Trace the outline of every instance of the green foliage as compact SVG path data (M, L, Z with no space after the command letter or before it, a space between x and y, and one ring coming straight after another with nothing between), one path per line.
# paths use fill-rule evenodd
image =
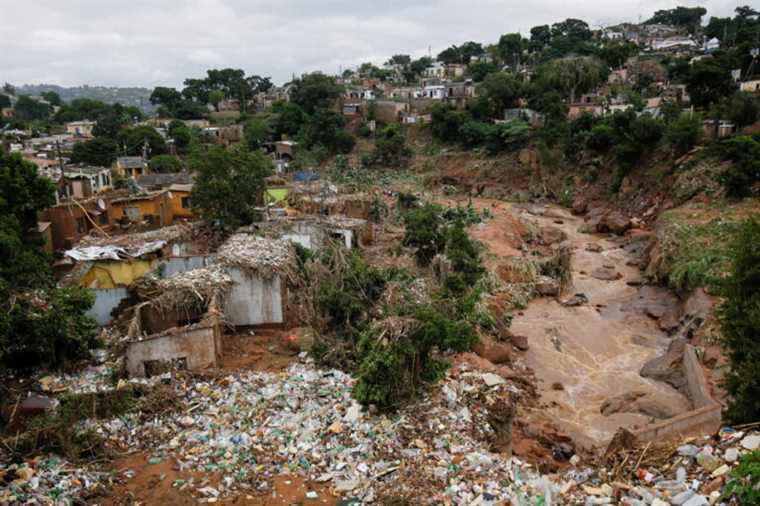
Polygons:
M677 119L667 124L665 132L665 139L671 146L677 155L685 154L697 144L703 132L701 116L696 114L682 113Z
M24 121L43 120L49 118L52 112L52 107L48 104L36 100L26 95L23 95L18 97L14 108L16 117Z
M267 123L263 118L255 117L250 119L245 123L244 130L244 138L249 150L255 150L260 149L263 145L270 137L270 131Z
M319 109L327 109L331 107L335 100L339 97L342 90L340 86L336 84L334 77L323 74L319 72L309 74L305 74L301 78L293 80L290 95L290 100L308 114L313 114Z
M487 75L479 88L480 93L490 102L492 117L503 118L504 110L513 107L516 101L523 93L523 82L511 73L503 72L499 72Z
M498 72L499 68L496 64L490 62L480 61L472 63L468 66L468 71L474 82L478 83L483 81L488 75Z
M143 154L144 148L147 142L147 152L149 156L153 156L165 154L167 150L165 142L162 136L151 126L143 125L121 130L117 137L117 141L120 147L126 155L133 156L138 156Z
M175 148L181 153L187 153L195 140L195 135L192 129L187 126L181 121L177 120L173 120L168 127L168 134L173 139Z
M71 288L50 288L29 293L9 300L5 305L0 323L0 362L5 368L26 371L38 366L57 367L65 364L69 361L86 356L88 350L96 345L96 323L84 313L94 304L94 295L85 288L73 287Z
M443 210L439 205L428 204L421 207L413 209L404 214L405 234L402 245L415 248L415 258L419 266L428 266L435 255L443 251L446 243L445 224L442 215Z
M708 11L703 7L687 7L679 6L672 9L656 11L652 18L646 21L646 24L663 24L687 27L692 32L700 25L701 19Z
M739 197L749 195L754 184L760 181L760 136L743 136L734 137L721 141L715 149L721 158L734 162L721 176L721 182L726 188L730 196Z
M740 128L755 123L760 117L760 101L752 94L745 92L737 92L730 96L723 99L716 107L711 116L721 119L727 119L732 121Z
M10 108L12 104L11 103L10 99L7 95L0 93L0 109L6 108Z
M149 159L149 166L152 171L160 173L176 173L182 171L183 167L181 160L175 156L171 155L159 155Z
M95 322L83 314L93 303L92 295L85 289L55 289L48 256L41 250L42 241L37 232L37 213L54 203L54 186L49 180L38 175L36 166L15 155L5 156L0 151L0 300L4 301L0 317L0 370L12 369L22 371L41 366L60 366L68 360L80 357L94 344Z
M590 57L569 57L550 61L540 66L536 70L535 82L534 86L544 91L558 90L573 104L579 95L592 90L606 77L603 66L598 60Z
M411 150L407 147L404 132L400 124L390 124L379 131L376 137L374 150L367 162L371 167L396 168L400 168L406 166L412 154Z
M707 108L712 104L716 103L726 96L732 95L736 91L736 86L731 77L730 68L726 68L721 62L714 59L703 59L692 64L686 79L687 90L691 98L691 103L698 107Z
M174 88L162 87L156 87L153 91L150 97L150 102L155 105L159 105L159 115L161 116L182 119L197 119L205 117L208 111L202 102L186 98Z
M722 494L721 500L725 500L732 504L731 499L735 499L740 504L748 505L753 504L760 504L760 450L756 450L741 456L738 466L731 471L730 475Z
M392 272L379 269L367 265L356 250L345 253L331 248L321 258L322 263L333 272L337 271L336 262L345 261L346 265L340 269L340 275L332 277L324 282L320 287L317 297L317 306L322 314L326 316L329 328L339 336L345 339L355 338L356 333L364 329L369 320L368 308L376 302L382 293L386 284L393 276Z
M302 109L297 104L289 102L275 102L272 106L268 123L270 129L275 140L279 140L285 137L294 137L301 129L306 121L306 115Z
M660 243L662 254L662 261L656 276L676 290L688 291L696 288L714 285L729 265L730 257L727 247L733 240L737 232L737 225L735 221L723 219L717 219L701 224L691 224L670 218L667 214L663 216L667 221Z
M459 111L448 105L441 104L437 104L432 108L431 119L432 117L431 127L432 133L435 138L443 142L449 143L453 143L459 140L460 127L467 121L467 117L466 113Z
M230 150L219 146L212 146L202 152L196 152L190 158L190 169L196 173L191 202L194 209L206 219L215 221L224 228L234 229L241 225L249 224L254 221L257 215L254 208L261 203L265 185L264 178L273 173L272 161L261 152L251 152L242 145Z
M73 148L71 159L72 163L83 163L89 165L107 167L112 165L118 155L119 147L116 141L107 137L97 137L88 141L76 143Z
M359 345L363 356L357 372L358 380L354 388L354 397L363 404L373 404L382 409L394 408L401 402L413 396L423 383L434 382L442 377L447 364L432 357L434 351L466 351L477 341L477 336L469 323L461 319L452 318L451 314L438 307L431 305L425 305L411 310L411 316L416 320L408 334L386 343L371 329L361 335Z
M317 109L312 115L307 118L306 123L300 133L300 137L305 147L310 148L317 146L322 146L332 153L349 153L353 148L355 141L353 137L343 129L345 122L344 116L334 111L326 109Z
M725 378L725 387L730 396L724 416L729 422L737 424L757 421L760 417L760 335L760 247L760 222L756 218L745 221L731 245L730 252L732 263L729 274L720 284L720 293L725 299L717 311L723 335L723 343L729 359L730 369Z

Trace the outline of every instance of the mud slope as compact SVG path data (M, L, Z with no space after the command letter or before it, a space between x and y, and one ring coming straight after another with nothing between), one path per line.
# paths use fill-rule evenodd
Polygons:
M632 256L609 238L577 231L583 224L581 219L558 207L532 207L529 212L518 206L485 200L474 203L479 207L491 207L497 216L508 211L540 226L558 227L564 231L573 250L572 265L573 282L558 299L565 300L578 293L586 295L588 303L568 308L553 298L534 299L523 312L515 315L511 329L513 333L527 336L530 347L524 357L527 365L533 369L539 382L538 387L550 418L585 448L604 445L619 427L643 426L655 420L652 414L662 417L662 411L676 413L690 409L690 402L670 385L640 377L639 371L644 363L662 353L667 347L669 339L659 328L656 321L645 314L642 308L660 301L644 299L661 294L656 290L643 290L627 285L625 281L640 277L638 268L626 265ZM605 401L634 392L640 393L641 399L634 407L628 406L606 416L600 411ZM620 274L618 279L602 280L590 275L599 269ZM498 237L484 243L491 253L504 254L493 242ZM600 251L587 251L586 246L594 243ZM505 244L503 249L509 250L512 244Z

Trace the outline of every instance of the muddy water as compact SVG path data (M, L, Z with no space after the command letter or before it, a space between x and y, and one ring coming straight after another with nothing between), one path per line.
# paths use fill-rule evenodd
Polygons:
M560 208L538 208L548 211L542 215L529 214L512 206L513 211L543 226L558 227L566 233L573 248L572 267L573 281L560 298L565 299L576 293L584 293L589 300L588 304L576 307L565 307L553 298L540 298L531 302L521 315L515 315L512 325L512 332L527 336L530 347L525 356L526 363L535 371L543 401L547 406L547 413L557 426L573 437L578 444L587 448L606 444L619 426L631 427L642 426L653 421L652 417L638 413L616 413L609 416L603 416L599 409L606 399L633 391L646 392L652 402L675 407L675 412L689 410L686 398L667 384L640 377L639 371L643 364L666 349L668 340L655 321L634 306L640 293L637 289L626 284L626 280L640 276L637 268L626 265L632 256L606 237L577 232L583 221ZM605 265L611 266L623 275L621 279L610 281L595 279L589 274ZM586 245L593 242L603 247L601 252L586 251ZM562 224L553 223L558 217L562 219ZM556 389L555 383L560 383L563 389Z

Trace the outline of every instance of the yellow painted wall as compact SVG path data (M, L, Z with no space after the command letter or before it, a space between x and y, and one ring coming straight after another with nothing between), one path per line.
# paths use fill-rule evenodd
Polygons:
M170 192L172 196L170 200L171 209L172 217L185 217L190 218L194 216L190 208L186 209L182 207L182 198L190 196L190 192L174 190L171 190Z
M172 214L169 200L164 193L152 199L145 199L135 200L128 202L111 202L108 212L109 214L109 221L112 223L124 216L124 208L129 207L137 207L139 211L141 218L146 215L162 216L162 226L166 226L171 225L172 219Z
M95 262L91 269L87 273L80 281L80 286L91 288L115 288L119 286L127 286L150 271L152 267L151 262L146 260L134 260L132 261L103 261Z

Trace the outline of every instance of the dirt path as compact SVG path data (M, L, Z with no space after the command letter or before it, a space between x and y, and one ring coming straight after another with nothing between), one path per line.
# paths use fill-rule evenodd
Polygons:
M625 281L640 277L638 268L627 265L632 256L608 237L577 232L583 221L560 208L534 206L531 214L517 206L485 200L475 200L476 207L489 207L495 217L472 235L487 238L484 242L490 253L507 257L516 244L510 239L502 244L499 238L506 233L498 230L512 222L503 216L508 213L532 221L542 227L551 226L563 230L573 251L571 268L574 280L559 299L565 300L577 293L585 294L589 302L576 307L566 307L554 298L541 298L531 301L525 310L515 315L511 328L513 333L527 336L530 348L523 357L527 365L533 369L539 382L538 388L549 416L558 427L571 435L576 442L587 449L605 444L620 426L632 427L645 425L655 420L650 414L642 414L640 409L603 415L600 410L607 399L633 392L641 392L645 400L646 412L669 409L676 413L690 409L686 398L669 385L641 377L639 371L643 364L666 349L669 339L659 328L656 321L645 314L641 307L651 302L643 299L657 294L630 286ZM619 279L603 280L590 275L599 269L621 273ZM587 251L586 245L594 243L600 251Z

